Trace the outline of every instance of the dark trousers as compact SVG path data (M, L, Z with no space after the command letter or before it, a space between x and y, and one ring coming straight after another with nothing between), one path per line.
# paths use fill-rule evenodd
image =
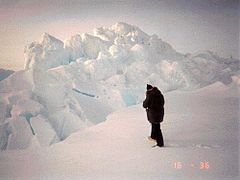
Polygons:
M151 123L152 127L151 136L151 138L156 140L157 141L157 145L160 146L164 146L164 143L162 133L160 127L160 123L154 124L155 123Z

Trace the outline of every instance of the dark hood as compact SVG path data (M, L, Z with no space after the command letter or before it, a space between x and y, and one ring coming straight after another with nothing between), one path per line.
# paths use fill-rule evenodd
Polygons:
M161 91L156 87L155 87L151 90L151 94L156 95L161 95Z

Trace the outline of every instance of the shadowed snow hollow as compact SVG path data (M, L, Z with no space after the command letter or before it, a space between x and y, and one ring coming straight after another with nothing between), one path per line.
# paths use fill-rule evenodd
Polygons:
M17 72L0 82L0 113L1 117L0 122L0 150L9 149L24 148L28 147L32 140L33 136L36 136L39 144L45 146L63 140L72 133L103 121L109 113L121 107L140 103L143 100L146 82L157 86L164 92L177 89L191 89L205 86L213 83L219 81L227 85L234 82L239 82L239 60L231 58L222 58L211 52L203 52L196 54L189 54L185 55L175 51L168 43L163 41L156 35L148 35L135 26L124 23L117 23L111 27L103 27L94 29L93 36L87 33L74 35L64 42L46 33L41 37L40 41L32 43L25 48L25 70Z
M15 72L11 70L9 70L1 69L0 67L0 81L1 81L9 76L13 73Z

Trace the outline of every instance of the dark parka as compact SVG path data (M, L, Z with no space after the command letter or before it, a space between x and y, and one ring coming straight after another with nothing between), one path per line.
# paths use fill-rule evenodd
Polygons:
M148 121L151 123L155 123L153 124L159 123L163 121L164 113L164 102L165 104L164 98L160 91L155 87L146 92L146 98L143 103L143 107L146 108Z

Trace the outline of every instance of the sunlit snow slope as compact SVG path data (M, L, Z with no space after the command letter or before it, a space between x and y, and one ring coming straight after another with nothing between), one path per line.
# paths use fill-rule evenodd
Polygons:
M93 34L76 34L63 42L45 32L39 41L29 44L25 49L25 70L16 72L0 82L0 149L23 149L28 147L34 136L43 147L65 139L72 133L103 121L109 113L122 107L138 104L143 100L146 83L150 83L158 87L164 92L179 89L188 90L206 86L218 81L226 85L231 84L234 76L239 85L239 60L232 58L222 58L213 53L208 51L195 54L182 54L175 51L172 46L155 35L148 35L137 27L124 23L117 23L109 28L103 27L94 29Z

